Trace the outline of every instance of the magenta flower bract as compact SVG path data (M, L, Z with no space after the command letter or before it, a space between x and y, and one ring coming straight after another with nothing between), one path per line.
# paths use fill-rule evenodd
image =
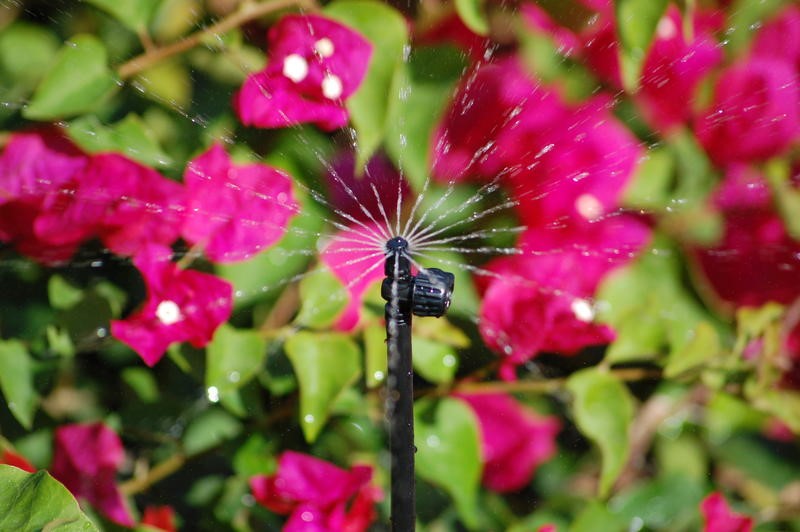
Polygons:
M118 524L131 527L135 525L131 513L116 484L117 471L124 461L124 449L120 440L116 433L102 423L63 425L55 429L53 462L49 472L58 480L76 497L87 500L93 507Z
M58 264L66 261L73 255L79 244L79 240L63 241L58 244L41 239L34 230L34 223L41 210L45 195L71 181L88 163L89 158L54 128L49 128L13 134L0 157L0 241L12 243L19 252L45 264Z
M560 429L558 418L538 415L531 410L522 406L509 395L499 394L458 394L457 396L469 405L478 418L481 436L481 447L484 466L482 483L489 489L500 492L516 491L527 485L531 480L537 467L554 456L557 450L555 439Z
M359 532L366 531L376 517L374 503L382 498L380 490L371 484L372 467L355 465L348 471L315 457L287 450L280 456L277 473L269 476L260 475L250 478L250 485L257 502L276 513L290 516L283 530L287 532Z
M713 160L721 166L737 162L757 162L783 153L800 138L800 90L798 84L798 75L793 66L786 61L769 57L754 56L744 62L733 65L722 74L716 84L713 104L697 121L695 128L697 136Z
M287 15L271 28L268 35L269 60L265 69L248 77L234 99L234 106L243 124L267 128L275 128L304 123L314 123L328 131L347 125L349 116L343 102L358 89L365 75L372 53L372 45L358 33L335 21L318 15Z
M704 278L716 296L732 306L760 306L770 301L788 304L800 296L800 284L796 281L800 268L800 244L790 237L773 203L769 188L763 177L755 171L743 165L735 165L730 167L724 180L714 194L714 204L721 212L725 225L724 234L720 243L712 247L695 249L694 253Z
M384 277L384 254L380 246L385 237L381 236L377 225L366 223L364 227L354 224L351 229L338 232L320 254L321 261L344 285L349 295L348 303L337 320L335 328L342 331L351 331L357 326L360 320L364 294L369 287Z
M73 180L50 192L45 198L34 225L36 234L44 241L58 245L98 236L109 249L120 255L134 255L147 244L169 245L178 238L184 209L184 193L181 185L166 178L157 172L119 154L109 153L93 156L84 169L75 176Z
M175 513L171 506L163 505L161 506L149 506L145 508L142 518L141 524L166 532L176 532L177 528L175 524Z
M183 270L170 261L171 251L165 247L155 245L146 247L134 259L134 263L141 273L146 285L147 297L140 309L124 320L111 320L111 334L135 350L148 366L152 366L160 360L170 344L187 341L196 347L203 347L211 340L216 329L230 316L232 309L232 286L227 282L213 275L191 270Z
M519 244L523 254L493 260L485 268L499 275L479 279L483 294L480 312L479 330L487 345L502 356L500 375L504 380L515 379L515 368L542 352L571 355L589 346L606 344L615 338L610 327L594 323L593 296L600 282L610 271L632 259L649 240L649 229L635 218L621 215L588 224L528 229Z
M290 218L298 212L298 206L292 193L291 179L283 172L263 164L235 165L220 145L215 145L188 164L184 176L184 181L187 191L187 211L181 235L190 243L200 245L209 259L215 262L229 262L247 259L278 241L285 234Z
M700 509L703 515L704 521L704 525L703 532L750 532L753 528L753 522L752 518L735 513L731 510L722 494L715 492L710 494L701 502Z
M795 68L796 73L800 74L800 6L789 4L774 18L766 22L757 34L752 46L753 55L784 59Z

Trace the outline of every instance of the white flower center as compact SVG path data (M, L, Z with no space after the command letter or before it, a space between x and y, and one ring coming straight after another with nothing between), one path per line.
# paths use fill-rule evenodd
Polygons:
M337 99L342 95L343 90L343 86L340 78L332 74L326 74L322 81L322 92L325 97L332 100Z
M182 320L182 315L179 307L174 301L166 300L159 303L155 313L160 322L165 325L171 325Z
M658 37L665 40L673 38L677 35L677 29L675 24L671 18L665 15L659 22L657 28L657 33Z
M315 42L314 47L315 50L321 57L326 58L332 56L335 50L334 44L329 38L323 38Z
M576 319L583 322L589 322L593 321L595 313L593 308L589 301L579 298L575 298L571 304L571 309Z
M308 64L305 58L297 54L289 54L284 60L282 74L297 84L307 77L309 68L308 69Z
M603 214L603 207L599 200L594 196L590 194L581 194L575 201L575 207L579 214L588 220L592 220L597 218Z

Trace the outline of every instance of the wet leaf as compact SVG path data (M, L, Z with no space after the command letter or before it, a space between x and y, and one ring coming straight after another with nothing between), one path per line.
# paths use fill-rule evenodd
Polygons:
M478 426L474 414L464 403L455 399L446 398L436 403L429 400L419 401L415 404L415 444L417 448L416 462L417 474L422 478L443 488L453 499L460 515L469 528L475 528L478 523L477 494L482 471ZM424 418L421 413L432 408L433 419L429 421Z
M402 169L412 188L418 192L422 191L430 169L433 133L465 67L464 57L457 49L450 47L417 48L395 76L390 100L385 144L386 149L398 168Z
M98 108L117 87L116 78L107 65L107 52L102 42L92 35L79 35L74 37L63 46L56 57L54 65L47 73L37 88L30 103L23 111L23 117L34 120L50 120L88 112Z
M657 26L667 7L667 0L614 0L614 4L617 24L616 24L620 45L619 49L621 74L625 88L630 91L634 91L638 86L642 68L648 51L655 34Z
M476 34L484 36L489 33L489 25L484 8L484 0L455 0L455 7L459 17L466 26Z
M26 347L22 342L15 340L0 341L0 386L8 408L20 424L27 429L31 429L38 402L38 395L34 387L33 376L33 366L31 358Z
M300 326L318 329L325 329L334 324L349 302L349 294L339 279L328 270L320 270L312 273L301 280L299 287L301 304L300 310L294 321Z
M311 443L316 439L331 413L331 409L337 397L361 375L361 356L357 345L346 334L298 332L286 341L285 350L299 381L300 395L300 423L306 440Z
M0 530L39 530L51 532L97 532L98 530L81 510L76 500L63 485L50 476L45 470L31 474L12 466L0 465Z
M89 115L70 122L67 132L73 141L86 151L90 153L109 152L118 152L145 165L153 167L165 167L174 163L169 156L163 151L144 122L136 114L129 114L124 119L109 126L102 124L97 117Z
M371 325L364 328L365 364L365 371L366 383L368 388L374 388L380 385L385 381L388 369L387 368L387 347L386 340L387 336L385 327L381 325Z
M213 387L217 389L221 400L232 394L252 379L262 367L267 353L267 341L258 331L237 329L228 324L224 324L217 329L211 342L206 349L207 356L205 381L208 388Z
M451 382L458 367L458 357L453 347L446 344L414 336L416 337L412 337L413 363L414 368L417 373L429 381L436 383L446 383Z
M794 0L760 0L756 2L749 0L734 0L729 9L728 28L725 32L728 52L733 58L742 53L764 21L775 15L781 8L791 3Z
M696 530L699 524L699 504L706 493L705 484L700 480L681 475L660 476L654 480L647 481L626 491L612 500L610 506L623 523L641 522L646 530Z
M576 373L569 378L567 388L573 395L572 413L579 430L600 448L602 459L601 473L598 488L599 497L606 497L628 459L629 447L628 432L634 412L633 400L625 386L609 373L597 368L590 368Z
M405 49L408 41L408 26L400 13L385 4L368 0L337 0L325 7L324 11L326 15L343 23L357 31L370 41L374 48L368 71L360 89L346 102L356 131L358 144L356 169L361 169L380 145L383 140L387 126L388 111L391 100L398 96L391 92L393 80L403 65Z
M159 4L161 0L85 0L89 3L105 11L114 17L124 25L135 32L137 32L145 29L154 11L155 7Z
M243 428L241 422L221 408L212 407L193 419L187 428L183 438L184 450L190 456L212 448L239 435Z

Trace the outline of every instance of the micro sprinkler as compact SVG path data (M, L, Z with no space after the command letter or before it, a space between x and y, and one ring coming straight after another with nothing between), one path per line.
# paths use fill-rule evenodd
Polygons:
M382 283L381 294L386 303L385 309L387 340L388 370L386 411L389 421L391 464L391 528L393 532L409 532L415 530L415 493L413 391L413 377L411 331L412 315L442 317L449 307L454 286L454 274L435 268L422 269L416 276L412 276L408 241L398 236L386 241L385 278Z

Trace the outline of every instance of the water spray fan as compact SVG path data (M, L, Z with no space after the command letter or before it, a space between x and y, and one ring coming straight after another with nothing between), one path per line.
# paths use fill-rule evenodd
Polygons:
M454 286L454 274L435 268L421 269L416 275L412 275L408 241L401 237L395 237L386 242L385 278L381 287L381 295L387 302L385 308L387 339L388 371L388 391L386 408L390 434L391 468L391 511L392 531L397 532L413 531L415 527L415 501L413 383L411 330L412 316L429 317L442 317L449 307Z

